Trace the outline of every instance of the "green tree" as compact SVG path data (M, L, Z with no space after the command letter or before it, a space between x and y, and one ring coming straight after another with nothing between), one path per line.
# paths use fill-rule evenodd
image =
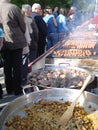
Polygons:
M11 0L12 3L17 5L17 6L21 7L22 4L25 4L29 2L26 0Z
M40 3L43 9L44 8L46 8L44 7L48 5L52 7L56 6L61 7L66 6L66 8L69 8L71 6L72 2L72 0L12 0L12 3L16 4L17 6L21 7L22 4L27 4L27 3L31 5L34 3Z

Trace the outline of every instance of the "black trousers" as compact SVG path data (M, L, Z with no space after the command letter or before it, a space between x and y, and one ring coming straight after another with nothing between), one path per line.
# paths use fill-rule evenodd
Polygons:
M39 37L38 44L38 48L37 57L38 57L44 53L45 51L46 39L46 37Z
M16 95L17 94L21 93L22 90L21 85L21 80L22 64L22 49L19 49L15 50L5 50L4 52L4 56L3 54L4 58L4 67L5 81L6 89L8 94L11 94L13 91Z

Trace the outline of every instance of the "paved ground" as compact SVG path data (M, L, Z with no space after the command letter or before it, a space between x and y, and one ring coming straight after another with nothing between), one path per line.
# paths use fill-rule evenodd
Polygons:
M11 95L9 96L7 95L5 87L4 80L3 68L0 68L0 83L2 84L3 92L3 97L4 98L0 99L0 110L2 110L2 108L13 100L17 98L18 96Z

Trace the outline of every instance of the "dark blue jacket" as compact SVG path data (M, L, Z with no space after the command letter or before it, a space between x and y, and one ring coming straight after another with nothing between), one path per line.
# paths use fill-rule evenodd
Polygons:
M32 17L34 18L38 28L39 33L39 37L46 37L47 33L47 26L42 17L43 16L41 16L37 13L36 12L32 12Z

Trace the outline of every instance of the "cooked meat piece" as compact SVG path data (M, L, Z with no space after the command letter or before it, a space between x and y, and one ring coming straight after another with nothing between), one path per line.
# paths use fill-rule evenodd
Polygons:
M84 79L79 76L75 76L77 77L71 78L71 82L73 85L77 85L79 82L83 80Z
M38 72L32 73L32 75L29 80L30 80L30 83L38 85L39 84L50 87L67 87L67 88L72 86L77 87L81 87L87 75L87 73L85 72L80 71L80 70L73 69L69 69L63 68L65 69L56 69L42 70L38 70Z

